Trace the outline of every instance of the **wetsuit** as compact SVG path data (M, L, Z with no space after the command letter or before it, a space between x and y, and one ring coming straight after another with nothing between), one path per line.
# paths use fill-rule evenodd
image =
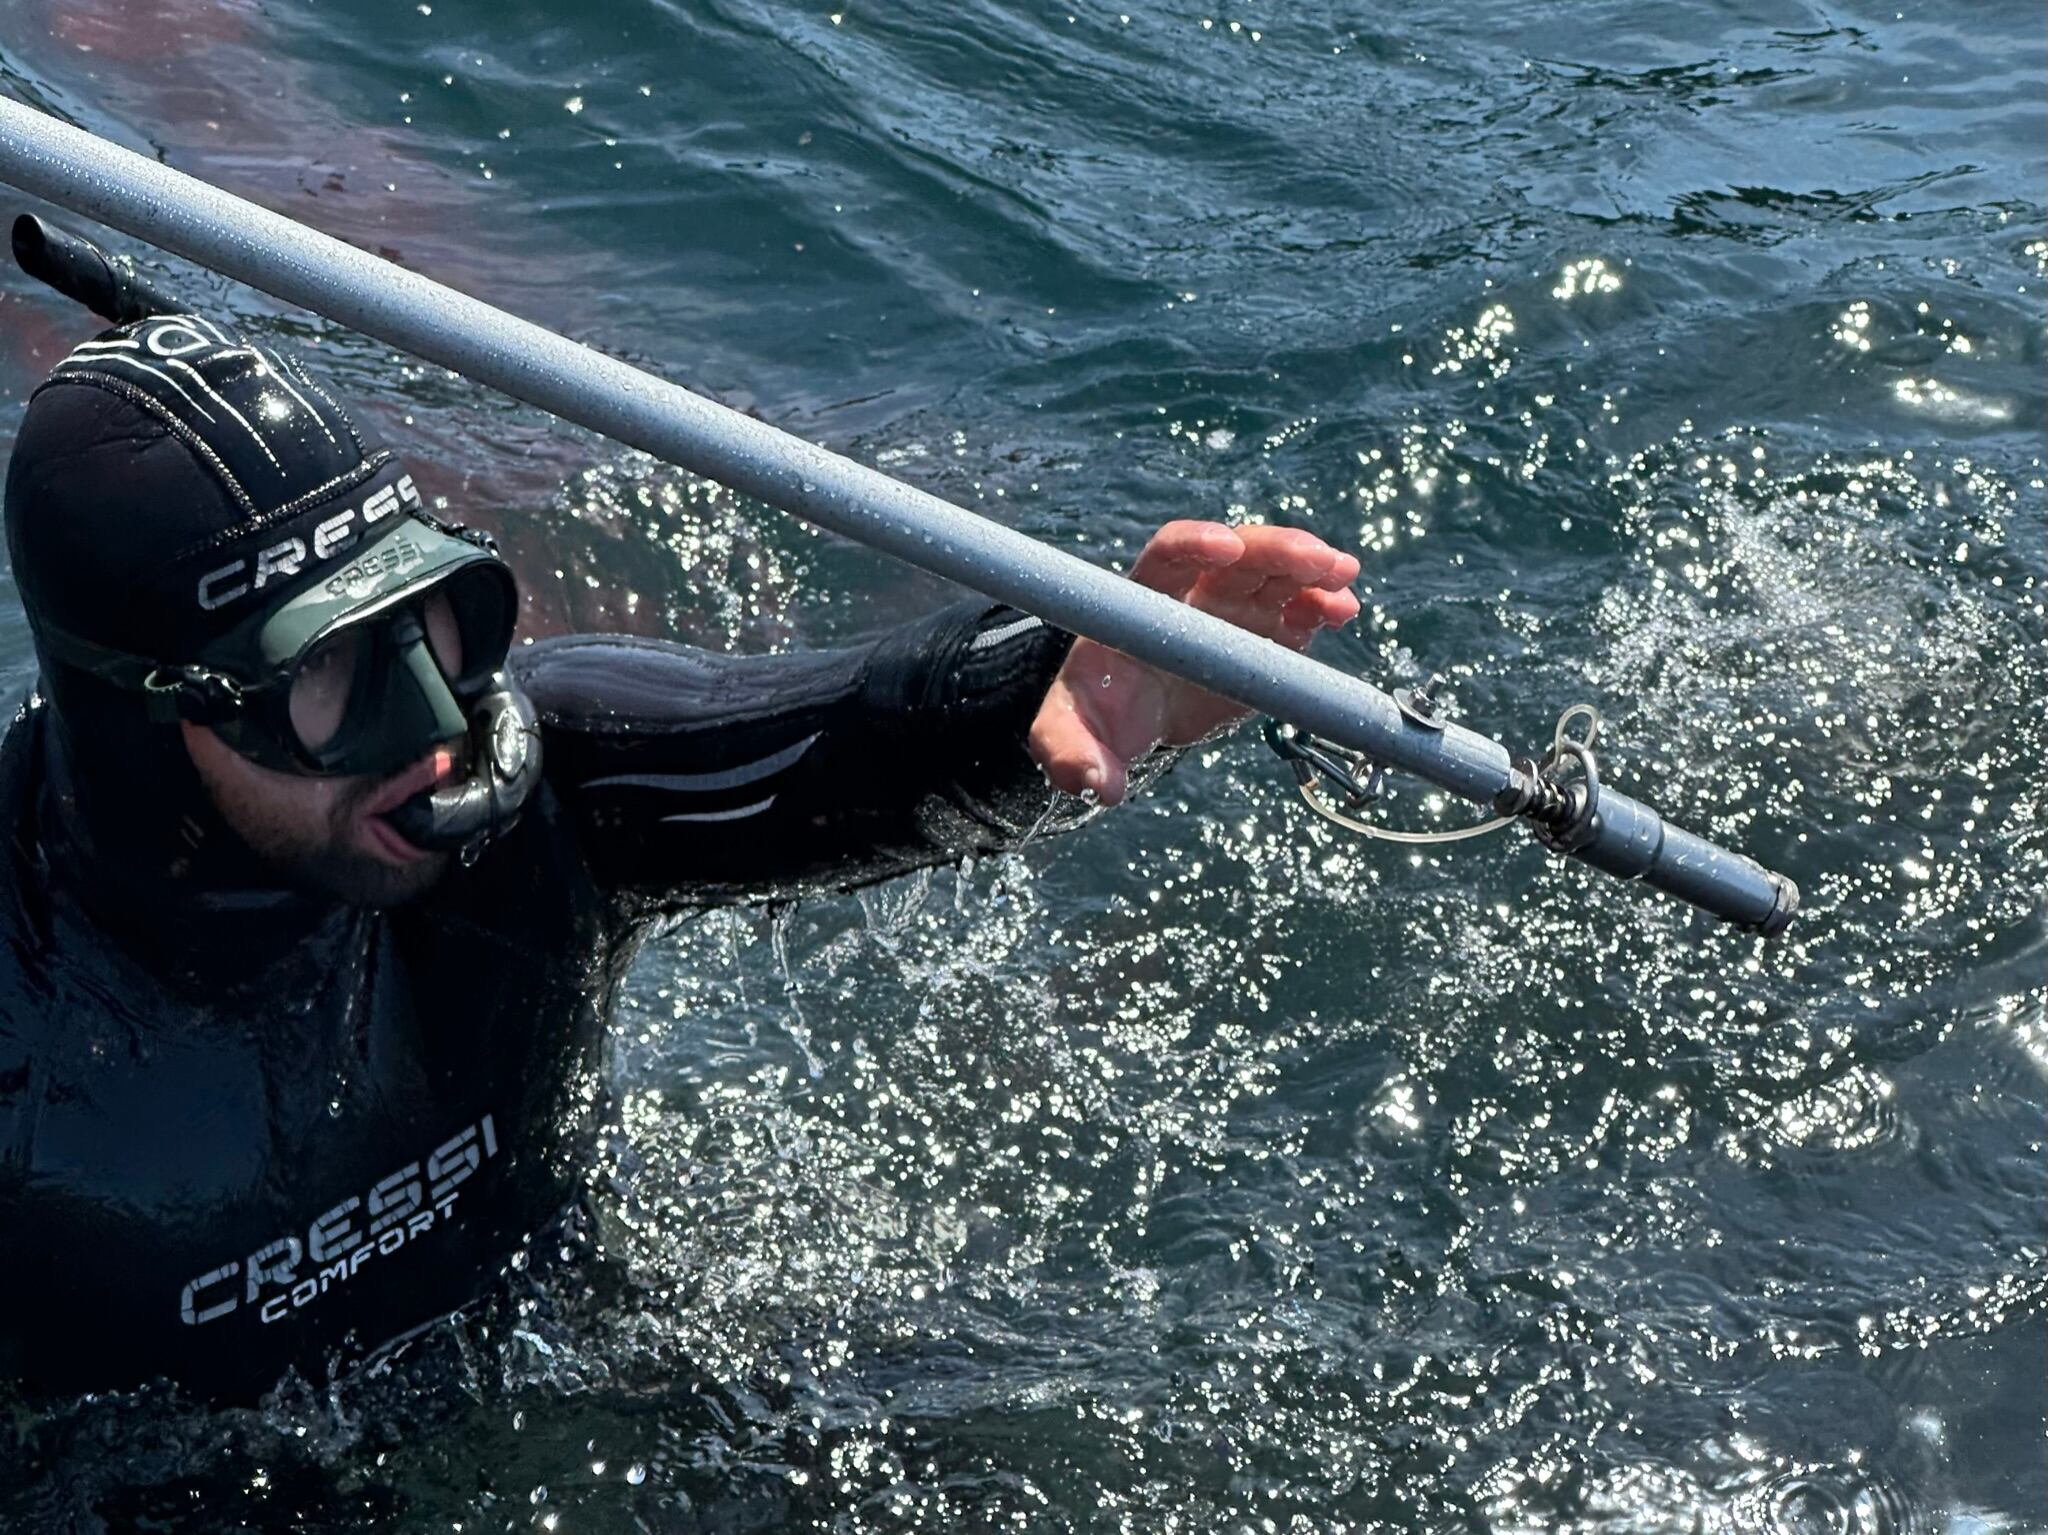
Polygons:
M603 1022L638 936L654 916L805 887L850 885L1022 838L1057 801L1023 751L1023 733L1064 652L1066 637L1008 609L969 602L864 649L769 657L726 657L638 639L578 636L515 649L511 665L542 717L546 779L514 829L416 903L383 913L284 890L189 883L223 833L186 818L192 856L138 876L106 816L79 796L78 750L52 708L31 702L0 743L0 813L12 829L0 916L10 959L0 970L0 1370L39 1392L120 1387L162 1374L207 1394L252 1397L292 1365L314 1376L477 1297L523 1239L546 1226L574 1190L590 1103L601 1098ZM1053 822L1072 824L1085 807L1059 800Z

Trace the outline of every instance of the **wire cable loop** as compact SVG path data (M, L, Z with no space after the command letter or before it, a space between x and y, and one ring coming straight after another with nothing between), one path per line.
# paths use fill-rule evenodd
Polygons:
M1292 768L1302 799L1322 818L1369 838L1410 846L1436 845L1469 840L1498 830L1518 817L1500 814L1470 826L1434 831L1404 831L1358 819L1356 815L1378 800L1384 788L1385 767L1361 753L1342 748L1270 719L1263 726L1266 743ZM1599 709L1583 701L1567 708L1558 718L1551 745L1537 765L1544 780L1554 783L1553 773L1568 760L1578 761L1588 780L1583 806L1589 811L1598 804L1598 771L1592 752L1603 721ZM1324 780L1336 787L1346 802L1341 809L1324 795ZM1569 726L1580 717L1586 722L1583 737L1570 734Z

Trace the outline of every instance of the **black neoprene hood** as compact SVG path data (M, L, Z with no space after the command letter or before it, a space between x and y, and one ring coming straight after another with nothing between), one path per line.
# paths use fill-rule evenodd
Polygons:
M30 400L8 469L4 499L12 571L37 639L46 682L58 683L46 635L58 631L94 645L175 661L193 658L259 606L354 548L378 517L417 509L418 495L402 468L290 355L246 340L199 316L160 316L103 333L64 359Z

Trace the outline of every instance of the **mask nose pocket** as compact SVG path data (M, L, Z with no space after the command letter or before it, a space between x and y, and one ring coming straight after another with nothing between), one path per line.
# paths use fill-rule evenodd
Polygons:
M413 761L433 743L463 737L469 728L465 711L449 685L418 616L409 610L396 616L386 632L388 643L395 653L386 664L387 688L374 728L393 753ZM396 761L391 770L407 765Z

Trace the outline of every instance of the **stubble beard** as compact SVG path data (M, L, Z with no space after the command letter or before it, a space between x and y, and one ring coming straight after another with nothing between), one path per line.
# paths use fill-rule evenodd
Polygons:
M452 861L451 854L436 852L414 865L394 865L363 850L352 840L359 808L378 785L368 779L339 798L327 815L322 838L310 839L303 824L280 824L264 818L241 828L243 836L294 885L354 905L383 909L401 906L424 896L445 876Z

